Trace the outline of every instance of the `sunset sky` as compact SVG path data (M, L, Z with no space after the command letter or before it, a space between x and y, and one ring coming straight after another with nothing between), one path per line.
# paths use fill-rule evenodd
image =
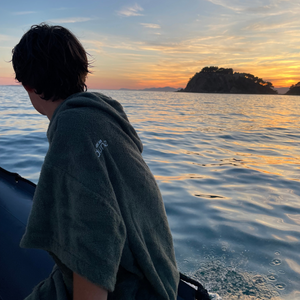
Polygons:
M274 87L288 87L300 81L299 67L300 59L300 0L141 0L137 1L105 0L53 0L49 1L35 0L1 1L0 20L0 84L15 84L13 69L10 64L11 50L31 25L43 22L65 26L77 36L91 56L93 68L87 83L89 88L110 89L128 88L135 89L170 86L175 88L184 87L192 76L206 66L232 67L234 71L251 73L273 83Z

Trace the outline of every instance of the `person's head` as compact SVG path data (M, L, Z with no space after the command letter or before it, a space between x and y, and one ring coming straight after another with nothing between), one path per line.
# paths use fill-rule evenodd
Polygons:
M59 26L51 26L43 23L39 25L33 25L23 36L19 42L12 51L12 62L15 73L15 78L25 87L30 88L43 99L47 100L51 99L53 101L60 99L65 99L69 96L75 93L84 91L87 89L85 82L86 77L89 72L88 67L89 65L86 52L81 44L78 40L70 31L63 27Z

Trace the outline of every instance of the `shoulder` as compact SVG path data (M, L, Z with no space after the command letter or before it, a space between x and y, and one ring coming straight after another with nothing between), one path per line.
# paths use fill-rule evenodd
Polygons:
M55 131L57 127L64 128L69 128L70 127L80 129L85 129L89 126L98 124L104 126L105 123L110 121L116 123L121 121L129 122L121 104L117 101L105 95L98 93L83 92L75 94L66 99L58 109L50 123L49 127L49 131Z
M48 133L48 137L50 145L54 139L60 138L65 139L67 138L70 142L75 139L76 141L79 137L81 138L85 138L92 135L96 128L98 130L106 126L105 124L109 122L108 117L105 113L100 110L96 110L92 107L88 106L81 106L69 107L59 112L51 122L49 126Z

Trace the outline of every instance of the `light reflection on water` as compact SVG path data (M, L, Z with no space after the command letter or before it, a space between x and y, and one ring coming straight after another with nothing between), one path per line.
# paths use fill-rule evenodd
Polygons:
M103 91L108 95L120 101L144 143L144 157L156 177L163 195L174 240L178 265L181 270L203 281L207 288L222 295L224 299L299 299L300 273L300 199L299 174L300 164L299 135L300 97L249 95L230 95L140 92L128 91ZM20 88L0 87L1 106L0 111L0 165L36 182L47 147L46 132L48 120L34 112L25 94Z

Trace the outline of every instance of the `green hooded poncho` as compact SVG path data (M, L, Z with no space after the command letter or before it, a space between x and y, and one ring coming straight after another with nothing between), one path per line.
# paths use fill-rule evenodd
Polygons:
M176 295L179 276L176 266L172 240L163 203L159 189L152 174L141 156L142 145L140 140L119 103L101 94L84 92L70 96L56 109L48 128L49 149L44 162L34 197L33 205L26 231L21 241L21 247L43 249L49 252L57 263L49 278L37 286L27 300L43 299L60 300L72 299L72 274L75 272L109 291L108 299L120 300L141 299L176 299Z

